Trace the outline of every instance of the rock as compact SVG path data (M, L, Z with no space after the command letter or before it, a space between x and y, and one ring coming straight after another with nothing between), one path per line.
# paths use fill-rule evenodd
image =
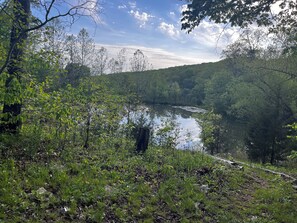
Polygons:
M44 187L42 187L40 188L35 192L39 195L42 195L46 193L47 191Z
M199 208L201 204L200 202L197 202L194 204L196 209L200 209Z
M200 191L204 193L207 193L210 188L209 189L208 185L201 185L200 187Z
M105 186L105 190L107 193L111 193L112 191L112 187L108 185Z
M70 210L70 208L66 206L65 206L61 208L60 211L61 214L67 214Z

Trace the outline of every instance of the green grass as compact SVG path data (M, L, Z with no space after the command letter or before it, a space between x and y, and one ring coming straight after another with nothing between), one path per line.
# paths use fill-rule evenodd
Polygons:
M103 144L87 151L79 148L64 150L61 155L45 161L38 159L32 161L16 160L12 158L2 159L0 166L0 222L146 222L268 222L276 222L295 223L297 218L296 208L297 204L297 196L291 184L276 176L247 167L243 171L213 160L206 155L198 152L182 151L160 148L149 148L144 155L136 155L128 149L129 145L114 150ZM201 189L207 187L206 192Z

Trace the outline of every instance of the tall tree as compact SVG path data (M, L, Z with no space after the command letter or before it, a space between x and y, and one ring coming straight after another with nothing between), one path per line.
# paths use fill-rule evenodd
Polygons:
M22 64L24 53L24 46L28 37L28 33L22 31L28 29L29 25L30 13L30 1L28 0L23 1L17 0L13 0L13 12L14 16L13 21L13 25L11 29L10 42L10 59L8 63L7 68L8 77L5 84L5 102L3 108L3 116L0 124L0 132L8 131L12 133L16 133L21 123L19 115L21 114L22 101L21 94L22 96L21 84L22 68Z
M65 44L65 49L68 54L69 58L67 59L69 59L69 63L75 63L77 62L76 59L77 50L76 45L76 41L77 41L76 37L72 34L66 37Z
M111 73L117 73L118 61L113 58L112 58L108 61L108 66L110 74Z
M117 56L118 66L118 73L120 73L124 71L125 70L126 54L126 49L124 48L120 50Z
M126 49L124 48L120 50L115 58L111 58L108 63L108 68L109 66L110 73L120 73L124 71L125 70L126 56Z
M41 31L43 35L44 39L44 43L42 47L43 49L49 53L54 55L58 60L61 66L62 67L63 67L65 58L64 53L65 49L64 45L66 33L65 35L65 29L60 20L56 19L48 23Z
M92 58L94 51L94 42L92 38L90 38L89 34L85 28L81 29L77 37L78 56L78 61L80 65L84 66L88 66L91 64Z
M24 54L29 32L40 29L57 18L68 17L72 18L71 22L73 22L76 15L86 15L86 11L91 10L97 10L97 1L86 0L80 1L76 4L69 4L68 0L58 1L54 0L48 1L47 0L33 1L32 5L38 7L38 18L31 15L31 1L29 0L12 0L1 3L1 7L0 14L8 14L11 19L12 27L11 25L9 47L5 56L6 58L0 68L0 75L3 75L4 71L7 71L8 76L5 83L5 91L3 111L1 115L0 129L0 133L4 132L17 133L21 125L20 117L22 105L22 89L23 85L22 83ZM11 7L7 7L7 5L11 5Z
M96 75L101 75L105 73L107 68L108 62L107 64L108 58L108 53L106 48L102 47L100 49L95 52L95 58L93 66L93 73Z

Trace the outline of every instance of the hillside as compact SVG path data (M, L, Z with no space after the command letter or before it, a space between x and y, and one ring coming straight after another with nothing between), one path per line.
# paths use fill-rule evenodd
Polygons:
M120 148L109 148L103 145L99 148L83 149L69 149L62 152L59 159L56 154L44 157L37 157L32 161L7 159L2 161L0 165L0 175L1 179L0 192L0 222L7 222L209 222L276 222L295 223L297 216L296 210L297 200L297 194L291 183L278 176L266 173L263 171L247 167L242 170L212 159L208 155L197 152L183 151L152 147L143 155L137 155L132 152L130 144L125 144Z
M164 69L144 71L142 72L129 72L116 74L112 74L100 77L106 79L110 82L110 86L119 93L125 95L129 92L134 92L140 97L142 101L149 103L171 104L186 105L202 105L204 98L204 86L207 80L209 80L216 72L228 72L228 64L225 60L220 62L199 64L195 65L187 65L168 68Z
M5 0L0 3L0 223L39 222L53 223L58 222L90 223L101 222L125 222L262 223L297 223L297 48L297 0L279 1L237 1L110 1L78 0L74 1L40 0ZM159 67L215 60L220 52L225 59L218 62L151 70L153 66ZM177 113L185 105L198 112ZM158 103L165 108L155 112L148 106L156 108ZM186 125L179 125L179 120L184 120ZM193 32L199 24L200 29Z

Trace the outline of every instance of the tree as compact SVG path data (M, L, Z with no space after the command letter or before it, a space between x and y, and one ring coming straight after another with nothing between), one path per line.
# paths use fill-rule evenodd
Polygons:
M116 57L117 58L111 58L108 63L108 68L109 66L110 73L119 73L123 72L125 68L126 58L126 49L124 48L120 50Z
M44 28L40 30L42 33L44 40L43 39L42 49L48 53L54 55L59 61L61 67L63 67L64 63L64 54L63 56L65 49L64 45L65 39L65 31L64 27L58 19L57 19L48 23Z
M134 72L140 71L144 71L149 69L149 65L147 57L144 54L141 50L137 49L134 53L132 58L130 59L131 71Z
M113 58L111 58L108 62L108 66L110 73L117 73L118 61Z
M202 20L207 19L212 22L225 24L229 24L232 26L246 27L254 22L259 26L268 26L273 30L282 30L288 32L293 28L297 26L297 13L296 15L297 3L295 0L283 0L279 1L273 0L257 0L253 1L249 0L244 1L232 0L227 1L219 0L215 1L203 0L190 0L186 10L182 14L182 28L190 32L196 27L199 26ZM279 7L279 12L273 12L273 7Z
M75 16L80 15L84 15L88 9L93 10L97 9L97 1L80 1L76 5L70 4L70 8L66 0L58 2L56 0L46 1L41 0L37 3L29 0L10 0L1 4L1 9L0 13L8 14L11 19L12 25L10 31L10 37L9 46L5 56L6 58L0 68L0 75L3 75L4 71L7 71L7 76L5 84L5 91L3 111L0 126L0 133L5 132L16 134L21 126L21 121L20 117L22 105L22 95L23 89L22 78L24 71L23 72L24 53L28 36L31 31L37 30L45 26L50 22L59 18L67 17L72 18L71 22L74 21ZM31 6L38 7L38 17L31 16ZM60 7L64 3L68 7ZM11 5L11 7L6 7L7 5ZM90 3L96 3L94 4L88 4Z
M70 63L65 67L65 71L66 71L64 80L62 80L62 86L67 86L65 85L70 84L74 87L76 87L78 86L81 79L85 77L89 77L90 75L90 68L86 66L78 64L79 63Z
M206 82L205 87L205 99L204 103L212 107L216 113L220 113L221 114L226 115L226 110L227 112L230 105L230 95L228 91L229 86L232 81L232 76L227 72L216 72L210 80Z
M222 54L229 59L237 59L241 57L252 59L260 58L263 51L264 45L267 45L268 39L269 38L266 38L267 34L265 31L258 29L254 30L250 29L245 29L240 36L237 41L236 41L232 44L228 45L226 49L225 50L224 49Z
M108 53L106 48L102 47L98 50L97 50L95 54L96 54L94 63L93 68L93 73L96 75L103 75L106 71L107 67Z
M120 50L117 56L118 66L118 73L119 73L123 72L125 68L126 57L125 53L126 55L126 49L124 48Z
M221 122L222 122L222 116L218 114L216 114L212 111L208 112L199 114L197 120L199 124L200 124L202 128L201 137L203 143L203 147L213 155L222 151L223 147L223 143L222 139L223 135L223 130Z
M78 59L78 63L83 66L89 66L92 60L92 58L94 51L94 43L93 39L89 37L89 34L85 28L84 28L82 29L81 29L77 37Z
M0 127L0 132L8 131L12 133L16 133L21 123L19 115L21 114L22 100L21 96L22 92L21 88L22 64L24 53L24 46L26 42L28 36L27 32L23 33L23 29L24 30L28 29L29 25L30 13L30 0L25 1L13 0L13 10L14 16L13 21L13 25L11 29L10 42L10 51L8 55L10 54L10 58L7 62L7 69L8 77L5 83L5 93L3 111L3 116L1 120Z
M169 94L170 98L172 98L173 103L177 104L179 98L181 93L181 90L179 84L176 82L174 82L170 84L169 89Z
M70 25L75 22L75 18L82 16L92 16L96 14L100 10L99 6L99 2L96 0L83 0L77 1L77 4L70 3L70 0L60 0L62 1L52 0L49 1L45 0L34 1L26 0L7 0L0 4L1 9L0 12L1 14L5 14L12 19L12 25L11 32L13 28L18 28L19 32L15 34L15 39L14 43L11 43L9 49L7 50L5 62L1 64L0 71L0 76L7 67L13 53L14 48L17 48L17 44L23 40L23 38L27 36L27 34L35 30L37 30L45 26L50 22L59 18L68 18L68 22ZM28 22L27 27L21 26L19 25L21 24L20 17L16 16L21 14L26 11L26 6L29 13L28 15L24 14L23 16L27 16L28 18ZM32 15L31 7L35 7L39 10L35 10L36 16ZM11 8L16 10L10 10ZM6 21L9 23L11 21Z
M76 42L77 41L76 37L72 34L66 37L65 44L65 49L68 54L69 58L69 63L75 63L77 62L76 57L77 53Z

